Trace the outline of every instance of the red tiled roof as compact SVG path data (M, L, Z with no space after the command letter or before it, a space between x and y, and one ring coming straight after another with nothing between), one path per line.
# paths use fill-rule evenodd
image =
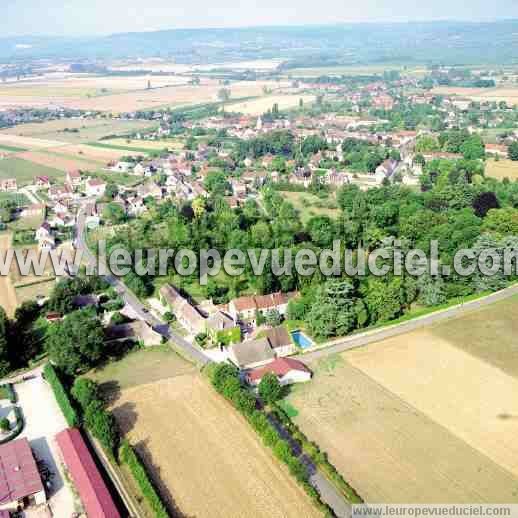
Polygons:
M120 518L120 515L106 486L82 437L80 431L76 428L71 428L57 434L56 439L62 453L66 465L70 473L76 488L78 492L88 517L97 518Z
M311 370L306 365L299 361L289 358L279 358L265 366L253 370L248 374L248 378L252 381L256 381L259 380L268 373L272 373L279 377L286 375L289 371L296 370L311 373Z
M44 489L31 448L27 439L23 438L5 444L0 446L0 505L5 505L44 490Z

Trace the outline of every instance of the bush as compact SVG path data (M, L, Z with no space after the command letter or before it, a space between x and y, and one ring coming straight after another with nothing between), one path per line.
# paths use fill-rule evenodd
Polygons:
M143 465L134 450L131 446L128 441L124 440L121 445L119 456L121 461L128 465L129 468L139 487L154 513L156 518L168 518L169 514L159 495L155 489Z
M10 431L10 424L9 419L4 417L5 418L0 419L0 430L5 433L6 432Z
M112 414L105 410L101 401L95 400L89 404L84 413L84 423L94 437L98 439L105 450L114 456L117 449L119 438L119 431L115 419Z
M67 423L70 427L75 427L79 425L79 420L76 412L71 403L66 390L61 382L55 369L50 363L47 363L43 371L45 379L50 385L54 393L57 402L66 419Z
M99 389L97 384L93 381L89 379L85 378L77 378L71 390L71 394L73 398L77 401L84 411L93 401L99 400Z

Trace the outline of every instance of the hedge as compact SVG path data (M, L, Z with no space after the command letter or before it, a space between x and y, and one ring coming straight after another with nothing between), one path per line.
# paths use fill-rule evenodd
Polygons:
M45 379L50 385L54 393L57 402L64 415L67 422L70 427L75 427L79 425L79 418L69 398L68 394L60 380L58 374L54 368L49 362L45 366L43 371Z
M132 447L127 440L123 440L121 446L119 456L120 461L127 464L143 495L147 501L154 513L156 518L169 518L170 516L161 498L155 489L143 465Z

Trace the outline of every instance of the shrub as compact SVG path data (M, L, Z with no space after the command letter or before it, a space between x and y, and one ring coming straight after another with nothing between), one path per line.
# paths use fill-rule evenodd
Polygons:
M4 417L5 418L0 419L0 430L4 432L4 433L10 431L10 424L9 419Z
M93 400L84 411L84 423L93 435L95 437L99 440L101 444L110 454L114 455L117 449L119 438L119 432L114 416L104 409L102 402L98 400Z
M121 445L119 456L121 461L128 465L129 468L139 487L154 513L156 518L168 518L169 514L159 495L155 489L143 465L134 450L131 446L128 441L124 440Z
M64 415L67 422L70 427L75 427L79 425L79 420L76 412L72 405L65 389L58 376L57 372L51 364L47 363L43 371L45 379L50 385L54 393L57 402Z
M83 410L87 408L93 401L99 400L99 392L98 385L93 381L86 378L77 378L71 390L71 394L73 398L77 401Z
M273 404L281 398L282 394L282 388L278 379L273 373L267 373L261 380L258 387L259 395L267 404Z

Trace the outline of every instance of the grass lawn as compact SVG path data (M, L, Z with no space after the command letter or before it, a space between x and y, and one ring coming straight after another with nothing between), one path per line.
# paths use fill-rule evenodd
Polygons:
M60 179L64 179L64 173L61 171L25 160L17 158L8 158L0 161L0 179L15 178L19 184L31 184L35 176L48 176L49 178Z
M120 360L91 371L87 376L100 384L102 389L111 396L114 392L136 386L155 382L164 379L194 372L197 368L180 357L168 345L142 349L130 353Z
M500 180L507 178L514 180L518 179L518 162L514 162L510 160L502 160L496 161L491 159L486 161L486 176Z
M333 202L332 198L322 199L312 194L304 192L293 192L279 191L279 193L297 209L300 213L303 223L306 223L312 216L328 216L331 218L336 218L339 214L339 209L333 208L326 208L322 206L316 206L321 204L324 205Z

